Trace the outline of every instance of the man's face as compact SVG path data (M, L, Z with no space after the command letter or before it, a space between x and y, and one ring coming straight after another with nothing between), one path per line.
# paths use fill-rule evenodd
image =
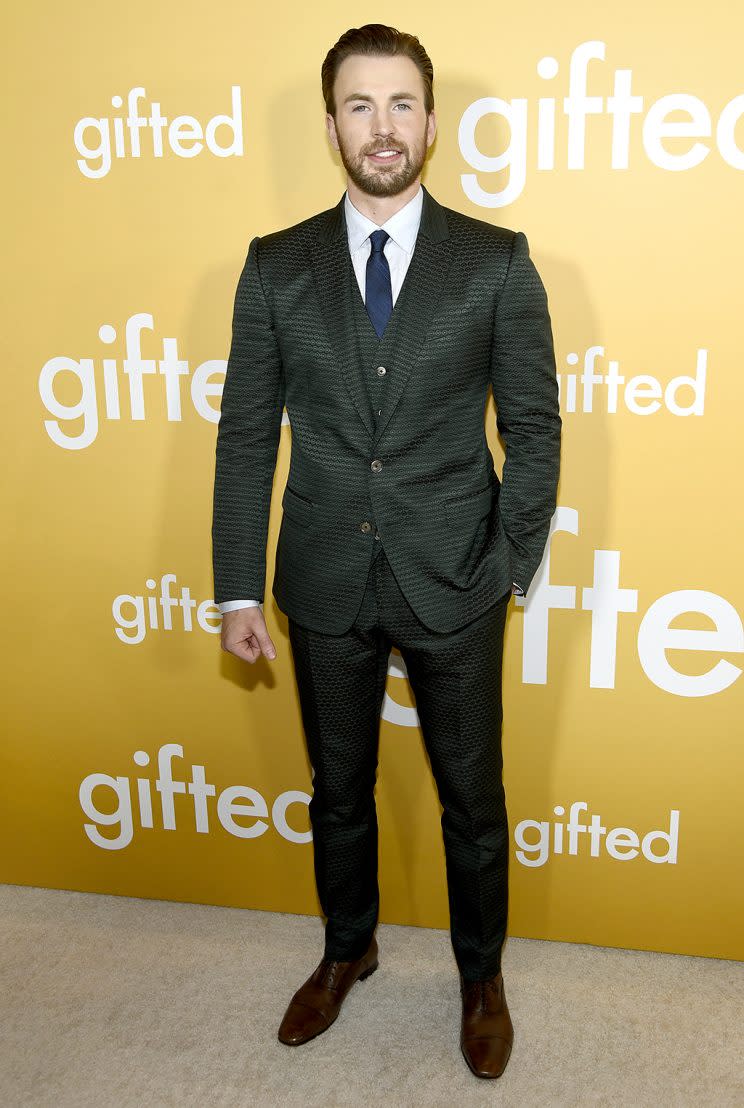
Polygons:
M434 111L426 118L423 79L414 61L404 56L378 57L351 55L341 63L335 81L336 118L326 114L327 129L332 143L339 152L348 176L360 190L374 196L393 196L403 191L419 177L436 130ZM385 156L384 151L395 152Z

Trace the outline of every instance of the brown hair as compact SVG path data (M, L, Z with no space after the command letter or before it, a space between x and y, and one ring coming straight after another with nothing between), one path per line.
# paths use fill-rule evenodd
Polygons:
M321 86L327 112L335 118L336 106L333 91L336 75L343 60L350 55L385 56L403 55L409 57L416 65L422 75L424 86L424 105L427 116L434 108L433 81L433 64L417 36L402 32L393 27L381 24L367 24L359 28L351 28L344 33L326 55L321 68Z

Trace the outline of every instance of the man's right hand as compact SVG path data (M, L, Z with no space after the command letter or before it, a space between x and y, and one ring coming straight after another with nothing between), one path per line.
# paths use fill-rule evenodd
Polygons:
M254 663L262 654L272 660L276 657L276 650L267 629L262 609L256 605L222 613L221 648L250 663Z

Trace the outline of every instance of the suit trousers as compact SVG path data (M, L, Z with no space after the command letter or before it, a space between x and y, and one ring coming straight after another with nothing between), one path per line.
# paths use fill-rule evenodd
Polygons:
M502 666L504 631L511 590L477 617L453 632L434 632L420 622L401 591L378 539L360 608L352 628L340 635L320 633L289 619L289 633L307 748L313 774L309 812L313 836L314 870L320 904L325 915L325 958L355 960L366 951L379 919L378 826L374 792L378 761L379 725L391 646L396 646L404 659L442 810L441 823L445 853L451 940L456 962L464 980L477 980L499 973L507 923L509 832L502 775Z

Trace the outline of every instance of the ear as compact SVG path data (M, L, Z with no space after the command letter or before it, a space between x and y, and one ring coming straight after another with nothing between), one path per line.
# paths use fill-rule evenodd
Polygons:
M437 122L434 109L429 114L427 121L427 147L431 145L435 137L437 126Z
M325 122L326 120L326 126L330 141L334 148L338 151L339 147L334 118L331 114L326 113Z

